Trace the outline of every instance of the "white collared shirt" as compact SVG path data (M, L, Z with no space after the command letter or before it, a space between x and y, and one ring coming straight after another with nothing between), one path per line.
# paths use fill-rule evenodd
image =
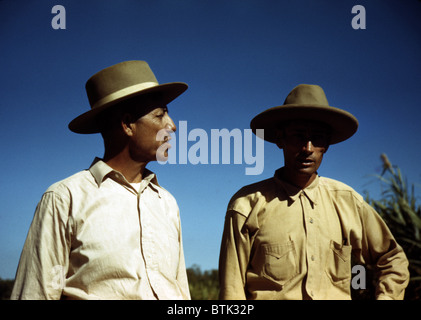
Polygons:
M179 211L176 201L170 193L158 185L155 174L147 170L138 190L135 190L122 174L114 170L101 160L97 158L91 167L51 186L44 194L37 207L22 253L11 298L18 299L190 299L182 242Z

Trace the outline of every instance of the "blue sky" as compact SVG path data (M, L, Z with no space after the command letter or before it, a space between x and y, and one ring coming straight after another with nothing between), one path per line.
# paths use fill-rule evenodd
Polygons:
M319 84L323 87L331 106L343 108L354 114L360 122L360 129L350 140L330 148L319 171L321 175L344 181L362 194L367 190L374 196L380 195L380 185L371 175L381 173L380 153L386 153L394 164L398 164L411 183L416 183L418 194L421 180L420 122L421 56L421 2L416 0L372 0L368 1L304 0L285 1L265 0L186 0L124 1L97 0L83 1L1 0L0 5L0 146L2 153L0 160L0 278L13 278L35 208L43 192L53 183L89 167L94 157L104 155L101 135L78 135L67 130L68 122L89 108L84 86L87 79L101 69L124 60L147 60L160 83L182 81L189 84L189 90L169 105L170 114L177 125L181 121L187 121L188 129L202 128L210 135L211 129L248 129L250 121L256 114L270 107L281 105L292 88L301 83ZM187 267L197 263L203 270L217 268L225 212L228 201L240 187L272 176L275 169L283 165L283 153L274 145L264 142L264 172L258 176L245 175L246 164L150 164L149 168L157 173L159 182L175 196L180 208ZM53 5L62 4L66 10L66 30L54 30L51 25ZM363 5L366 10L366 29L354 30L351 25L353 5Z

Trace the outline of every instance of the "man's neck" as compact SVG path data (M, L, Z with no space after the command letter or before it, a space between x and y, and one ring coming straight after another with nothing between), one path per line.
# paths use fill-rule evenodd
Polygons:
M142 181L144 172L147 164L147 162L137 162L122 153L111 158L104 157L104 162L108 165L113 169L121 173L126 179L130 183L138 183Z
M285 167L281 170L281 178L286 181L295 186L301 189L304 189L308 187L315 180L317 176L317 172L312 174L313 175L302 174L294 172Z

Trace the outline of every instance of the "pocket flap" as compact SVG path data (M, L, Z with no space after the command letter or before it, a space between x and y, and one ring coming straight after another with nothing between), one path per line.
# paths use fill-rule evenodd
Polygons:
M264 249L264 253L267 255L270 255L278 259L280 258L289 252L294 249L294 242L290 241L286 243L281 245L282 244L267 244L263 245Z
M348 245L342 245L332 240L331 239L330 246L332 250L339 258L345 262L350 260L351 256L352 246Z

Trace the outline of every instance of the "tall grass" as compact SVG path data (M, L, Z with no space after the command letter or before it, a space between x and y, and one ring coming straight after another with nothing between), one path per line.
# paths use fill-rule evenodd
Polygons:
M417 198L414 184L409 186L399 167L391 164L387 156L383 153L381 157L383 168L382 175L375 175L380 181L383 188L381 200L377 200L371 199L367 194L367 200L382 217L395 237L397 241L403 248L409 261L410 281L409 285L406 291L405 299L412 300L421 300L421 206L417 202Z

